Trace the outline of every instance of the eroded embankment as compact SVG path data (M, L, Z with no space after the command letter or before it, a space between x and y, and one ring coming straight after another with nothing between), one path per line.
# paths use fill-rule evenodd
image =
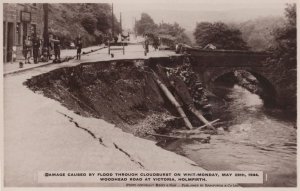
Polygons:
M126 131L139 136L144 136L146 132L164 131L170 127L175 128L182 128L183 124L182 120L176 112L176 110L166 98L158 86L153 77L153 72L157 73L162 81L171 87L169 77L180 75L184 78L183 81L187 79L186 71L179 67L178 63L182 63L182 59L178 57L177 59L163 58L159 58L147 60L124 60L82 64L78 66L58 69L45 74L33 77L25 82L28 87L35 92L39 92L50 98L57 100L69 109L82 116L100 118L117 125ZM183 97L188 97L183 99L181 103L192 101L188 91L188 86L182 88ZM189 87L194 93L199 99L199 92L192 90L196 88ZM191 86L197 82L192 83L190 78L189 83ZM199 100L196 100L199 106ZM193 117L191 119L193 123Z
M48 73L33 77L25 82L28 87L35 92L39 92L50 98L54 99L60 102L69 109L82 116L100 118L117 125L125 131L130 132L139 136L145 136L146 133L167 131L171 128L183 128L183 122L176 110L166 98L153 78L154 71L159 77L171 90L178 89L181 95L176 97L181 105L185 105L194 104L198 108L204 107L207 101L204 90L201 86L188 64L182 65L183 60L179 57L177 59L161 58L145 60L124 60L82 64L78 66L54 70ZM187 109L186 112L194 126L201 124Z

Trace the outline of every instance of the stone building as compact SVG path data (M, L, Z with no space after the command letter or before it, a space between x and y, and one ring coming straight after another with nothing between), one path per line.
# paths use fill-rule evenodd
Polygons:
M43 31L43 8L42 4L32 3L34 4L24 3L4 3L3 6L3 59L4 63L13 61L16 59L22 59L23 57L22 53L24 41L26 36L31 36L35 34L40 37L42 37Z

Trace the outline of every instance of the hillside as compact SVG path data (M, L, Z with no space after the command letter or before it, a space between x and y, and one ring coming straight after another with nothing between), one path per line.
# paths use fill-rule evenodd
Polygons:
M91 4L87 4L73 3L71 4L49 4L49 31L59 36L62 41L64 46L68 46L68 44L72 41L80 34L83 38L84 46L99 44L104 35L109 33L111 28L111 5L103 3ZM83 25L82 19L87 18L92 21L86 24L94 30L92 32L88 32L88 31ZM114 18L115 22L116 30L119 30L116 18Z

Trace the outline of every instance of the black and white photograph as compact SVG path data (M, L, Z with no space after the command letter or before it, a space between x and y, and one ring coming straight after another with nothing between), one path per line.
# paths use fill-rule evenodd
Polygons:
M297 157L297 0L107 0L66 2L49 0L41 2L2 2L3 79L3 129L2 186L4 190L27 188L99 188L130 188L138 190L150 187L154 189L173 188L204 190L208 188L247 189L283 188L298 190Z

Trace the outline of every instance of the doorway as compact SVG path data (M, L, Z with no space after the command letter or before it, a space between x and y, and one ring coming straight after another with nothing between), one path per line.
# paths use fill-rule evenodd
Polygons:
M7 25L7 36L6 43L7 41L6 51L7 49L6 54L6 61L8 62L12 61L12 52L13 44L13 40L14 34L13 36L14 31L13 28L14 24L12 22L8 22Z
M24 22L23 25L23 46L27 36L28 31L27 33L28 30L28 26L27 23Z

